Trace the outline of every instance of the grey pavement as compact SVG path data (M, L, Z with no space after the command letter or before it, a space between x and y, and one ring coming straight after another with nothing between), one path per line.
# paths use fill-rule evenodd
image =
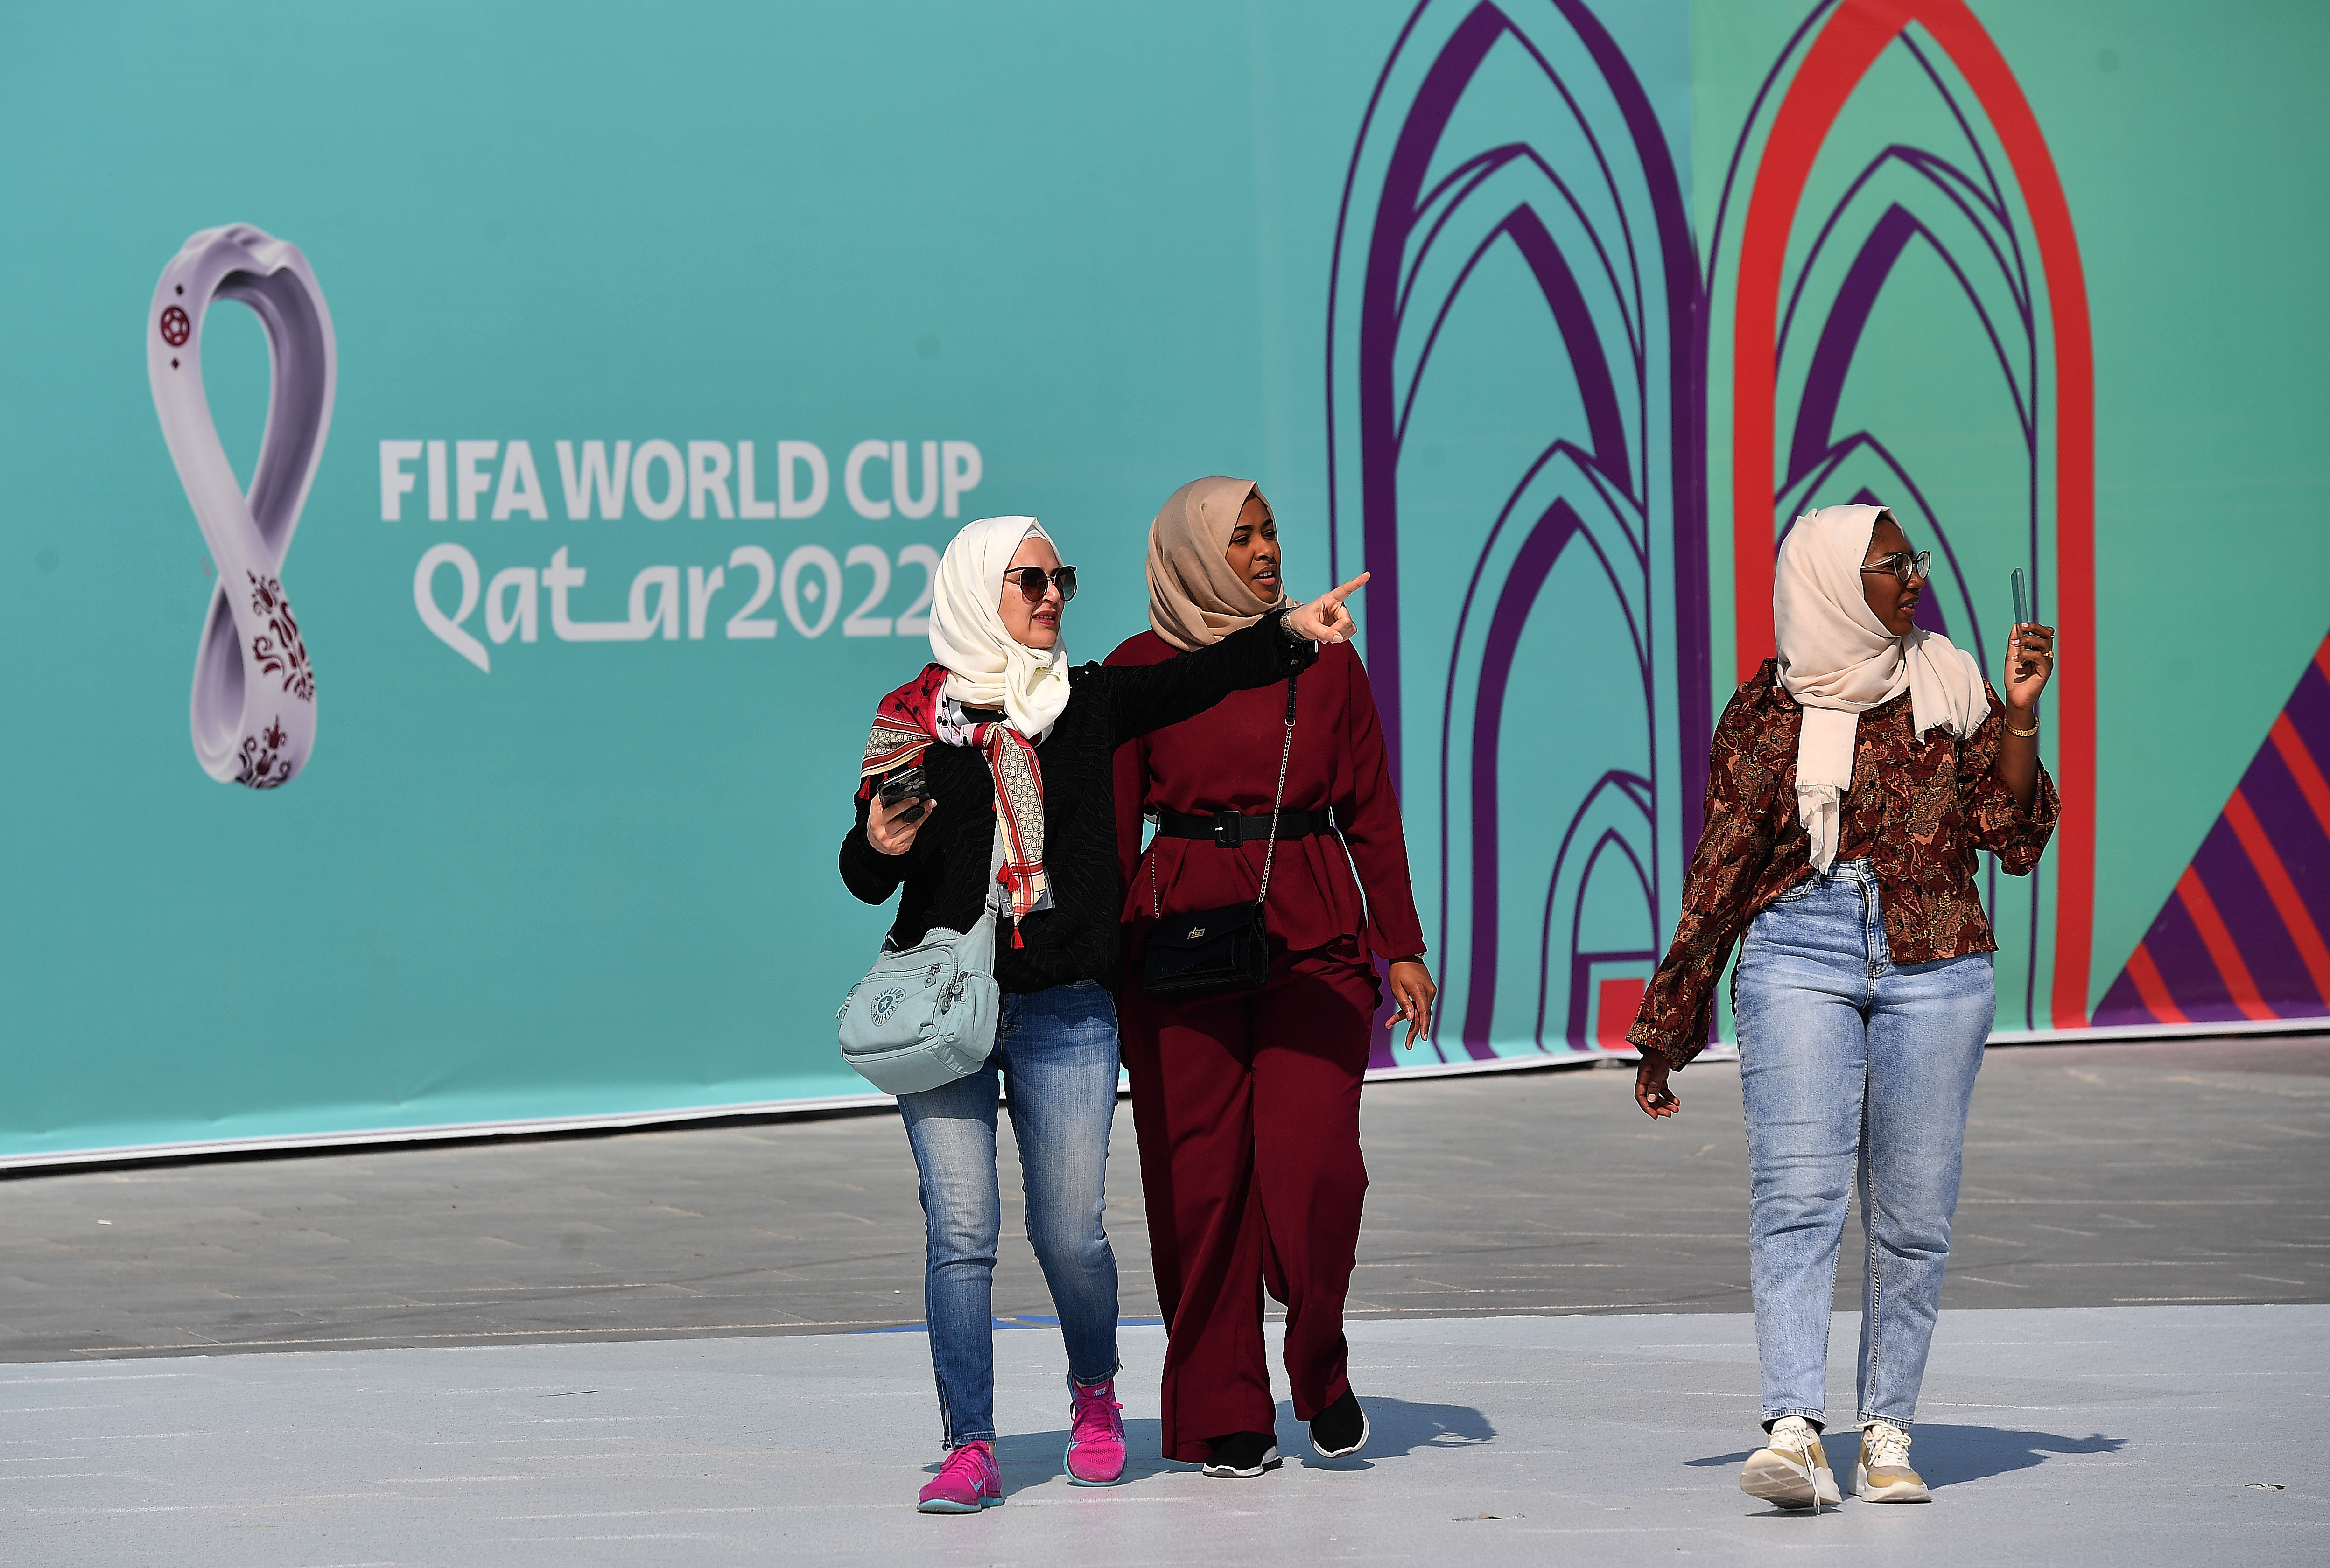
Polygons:
M912 1163L894 1113L856 1117L37 1173L0 1179L0 1363L122 1356L824 1333L918 1321L923 1236ZM1946 1308L2330 1302L2330 1040L2312 1038L1994 1049L1978 1080ZM1654 1126L1630 1105L1631 1073L1604 1069L1378 1083L1366 1091L1362 1122L1372 1180L1351 1304L1354 1318L1745 1310L1746 1165L1736 1068L1702 1063L1676 1076L1684 1114ZM1155 1314L1129 1110L1119 1108L1107 1220L1120 1256L1125 1317ZM1038 1317L1050 1306L1010 1206L995 1295L999 1315Z
M834 1563L1673 1563L1681 1559L2062 1564L2319 1563L2330 1529L2322 1455L2330 1449L2330 1306L2243 1306L1975 1311L1943 1316L1912 1450L1936 1501L1909 1507L1849 1502L1817 1517L1780 1514L1736 1489L1757 1407L1752 1325L1738 1314L1418 1319L1354 1324L1351 1364L1376 1431L1364 1455L1330 1463L1302 1451L1258 1481L1211 1480L1154 1459L1160 1330L1128 1330L1124 1389L1136 1460L1123 1487L1081 1490L1063 1483L1064 1362L1056 1332L1032 1328L997 1335L1006 1505L971 1518L918 1516L910 1498L936 1459L937 1415L922 1335L901 1333L251 1355L0 1367L0 1560L60 1568L230 1564L234 1568ZM1851 1318L1833 1332L1831 1410L1850 1412ZM1841 1470L1852 1454L1849 1428L1831 1451ZM1282 1448L1302 1435L1282 1406Z

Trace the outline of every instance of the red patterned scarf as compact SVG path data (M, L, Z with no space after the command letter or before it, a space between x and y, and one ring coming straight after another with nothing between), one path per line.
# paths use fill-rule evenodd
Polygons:
M1047 903L1048 885L1044 865L1045 827L1042 779L1034 745L1004 721L971 722L959 703L942 694L951 673L946 666L932 663L917 678L882 699L867 741L861 768L860 798L870 794L880 777L914 762L933 742L977 748L986 754L994 781L998 820L1004 834L1004 858L998 878L1010 893L1014 924L1012 946L1023 947L1018 921Z

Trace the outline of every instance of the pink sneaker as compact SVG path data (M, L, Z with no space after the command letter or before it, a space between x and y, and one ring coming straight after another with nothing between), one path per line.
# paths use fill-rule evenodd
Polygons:
M1113 1378L1087 1387L1071 1380L1072 1400L1072 1432L1063 1462L1071 1484L1082 1486L1113 1486L1123 1478L1126 1457L1121 1404L1113 1396Z
M918 1507L919 1512L939 1514L975 1513L1005 1502L990 1442L981 1440L961 1444L951 1450L938 1476L922 1488Z

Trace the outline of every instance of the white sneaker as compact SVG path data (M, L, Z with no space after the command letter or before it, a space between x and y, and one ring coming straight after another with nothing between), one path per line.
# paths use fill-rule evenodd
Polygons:
M1816 1514L1821 1505L1837 1506L1842 1498L1816 1429L1802 1417L1787 1416L1774 1422L1766 1445L1751 1455L1742 1468L1739 1485L1745 1493L1792 1509L1812 1508Z
M1929 1489L1909 1463L1908 1452L1911 1439L1908 1430L1882 1419L1871 1419L1862 1422L1862 1439L1854 1473L1855 1494L1863 1501L1894 1503L1930 1502Z

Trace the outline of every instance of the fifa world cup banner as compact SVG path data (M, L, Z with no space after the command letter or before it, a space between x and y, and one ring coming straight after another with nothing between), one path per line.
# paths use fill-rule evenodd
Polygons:
M307 15L53 7L10 17L0 58L0 187L15 219L0 381L10 776L0 958L0 1164L676 1119L870 1099L836 1051L834 1013L888 921L842 890L834 864L873 704L925 663L933 573L950 536L980 515L1037 515L1081 573L1066 640L1082 663L1146 627L1146 525L1174 487L1205 473L1255 478L1274 502L1298 595L1368 571L1358 612L1441 1003L1429 1044L1376 1047L1378 1072L1475 1071L1616 1051L1681 908L1717 715L1770 651L1773 556L1794 518L1819 505L1882 503L1933 562L1918 616L2000 675L2017 571L2060 642L2040 742L2064 813L2036 876L1976 872L1995 929L2002 1038L2317 1028L2330 1013L2330 543L2318 431L2330 320L2312 275L2330 233L2291 175L2330 154L2330 14L2071 0L1359 0L1249 6L506 5Z

